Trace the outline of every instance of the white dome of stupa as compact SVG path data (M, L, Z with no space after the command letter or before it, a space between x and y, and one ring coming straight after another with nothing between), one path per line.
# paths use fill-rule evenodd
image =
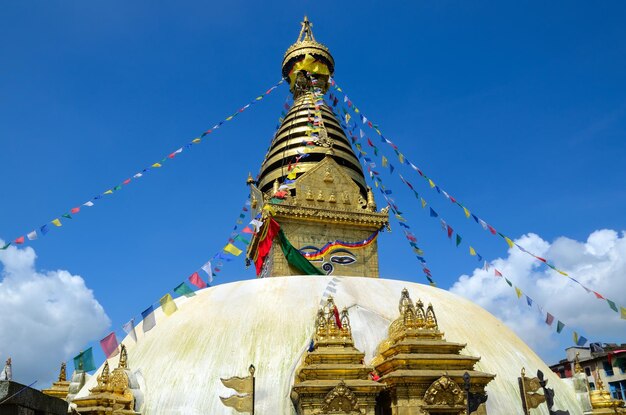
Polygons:
M398 315L398 302L402 288L407 288L412 298L433 305L439 325L447 341L467 344L464 354L481 357L474 370L497 375L486 388L489 397L487 407L489 415L509 415L522 413L517 379L523 366L532 375L541 368L556 394L555 408L569 410L571 415L582 415L573 390L560 380L530 348L499 320L477 305L445 290L406 281L372 278L347 277L293 276L242 281L211 287L200 291L193 297L176 299L178 311L168 317L159 308L156 313L157 325L145 334L137 327L137 343L128 337L123 341L127 348L130 368L137 373L145 400L140 412L144 415L178 415L237 414L236 410L223 406L219 396L230 396L234 392L221 384L220 377L247 376L250 363L256 366L256 415L296 414L290 396L295 372L314 332L316 313L322 300L331 294L339 308L348 307L355 347L364 352L368 363L373 358L379 343L386 338L389 325ZM85 396L96 383L96 376L92 376L78 396ZM548 414L547 408L543 405L532 414ZM112 358L109 364L115 368L118 358Z

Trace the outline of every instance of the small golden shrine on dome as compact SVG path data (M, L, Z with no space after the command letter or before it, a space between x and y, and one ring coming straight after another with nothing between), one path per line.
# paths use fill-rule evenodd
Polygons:
M57 381L53 382L52 386L48 389L42 390L43 394L65 400L69 392L70 383L67 379L66 370L66 362L61 363L59 376Z

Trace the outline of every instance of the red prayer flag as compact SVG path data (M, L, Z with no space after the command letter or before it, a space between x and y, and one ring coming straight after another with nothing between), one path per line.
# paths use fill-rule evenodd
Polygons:
M15 239L14 243L17 244L23 244L25 240L24 236L22 236L20 237L16 239Z
M246 226L242 231L243 233L254 234L254 232L250 227Z
M195 272L189 277L189 281L195 286L199 289L202 289L207 287L207 285L201 278L198 273L199 272Z
M500 277L502 277L502 273L496 269L494 267L494 270L495 276Z
M342 326L338 310L336 306L336 304L333 309L333 313L335 318L336 323L340 330L341 328L342 330Z
M131 181L131 179L129 178L123 181L124 186L125 185L129 184Z
M102 349L104 353L107 358L117 355L118 351L118 341L116 337L115 332L111 332L111 333L101 340L100 343Z
M605 299L600 293L593 291L594 295L599 299ZM23 240L23 237L22 238Z
M550 313L547 313L546 320L546 324L551 325L552 325L554 319L554 315L553 317Z
M490 232L494 235L496 235L497 232L496 231L492 226L488 225L487 226Z
M449 238L451 238L453 234L453 228L451 228L448 224L447 226L447 233Z
M547 260L543 258L536 256L535 257L535 258L545 263L547 262Z
M78 207L74 207L76 208L73 208L69 211L73 214L75 214L79 212L80 210L80 208Z
M260 275L263 264L265 259L269 253L273 243L274 238L278 233L280 229L280 225L273 218L269 218L266 222L262 227L260 231L261 237L259 242L257 246L256 258L254 259L256 271L257 276Z

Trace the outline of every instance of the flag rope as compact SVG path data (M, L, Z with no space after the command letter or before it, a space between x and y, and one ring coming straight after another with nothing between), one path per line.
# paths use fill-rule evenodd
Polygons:
M218 129L225 123L231 120L254 104L261 100L284 82L282 78L280 81L239 109L233 114L227 117L186 144L165 156L164 158L152 164L130 177L124 180L119 184L95 196L86 202L72 208L65 213L28 233L6 243L0 247L0 250L5 250L12 245L21 245L29 241L37 240L41 236L45 236L50 230L50 224L57 228L63 225L61 218L66 219L72 219L74 215L80 212L83 207L93 207L97 201L122 189L133 181L135 181L151 170L162 167L165 162L169 159L173 159L185 149L189 149L195 144L200 144L203 138Z
M457 206L463 209L466 218L472 217L476 223L480 224L484 230L488 230L492 235L496 235L502 237L510 248L516 248L543 264L574 282L583 288L587 293L592 294L598 299L606 301L608 305L614 312L621 313L622 318L626 320L626 308L611 300L602 294L586 286L565 272L557 268L545 259L527 250L523 247L501 232L496 231L496 229L485 221L473 213L465 206L459 202L451 195L438 185L418 167L410 161L404 154L400 152L398 146L382 134L379 127L364 115L348 97L338 85L334 79L331 79L331 84L334 90L340 92L344 97L343 102L360 118L362 122L372 129L380 136L382 141L390 146L398 158L400 164L405 164L409 166L429 183L429 187L445 197ZM368 145L374 149L374 153L378 156L378 149L372 142L370 138L366 136L362 129L359 129L361 138L366 138ZM395 169L386 157L382 156L381 157L383 167L388 167L392 174ZM412 186L402 177L402 181L409 186L414 193L419 198L418 194ZM331 95L332 103L335 108L339 100ZM348 121L351 117L345 107L342 107ZM422 197L422 206L425 202Z

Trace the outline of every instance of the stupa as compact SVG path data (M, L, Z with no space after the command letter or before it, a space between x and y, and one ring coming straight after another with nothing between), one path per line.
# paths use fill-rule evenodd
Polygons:
M224 406L219 397L233 395L219 379L245 375L251 363L256 368L254 411L259 415L322 415L326 414L397 415L464 414L463 373L471 375L470 390L489 397L474 413L509 415L522 413L517 380L521 368L544 371L555 391L555 407L569 410L570 415L582 415L574 394L525 343L495 317L472 302L432 286L378 277L378 234L389 227L386 207L379 210L357 159L331 107L323 100L336 64L328 48L315 40L310 22L305 18L297 41L288 48L281 69L295 100L276 134L264 160L258 180L249 179L252 218L260 225L246 253L261 278L214 286L196 292L196 296L176 298L177 312L167 317L160 308L154 313L158 324L148 332L137 331L136 341L128 336L124 341L142 399L123 403L125 412L152 415L238 414L235 409ZM110 359L86 383L74 400L93 407L108 406L105 394L108 367L122 366L117 357ZM546 407L534 409L532 414L549 414Z

